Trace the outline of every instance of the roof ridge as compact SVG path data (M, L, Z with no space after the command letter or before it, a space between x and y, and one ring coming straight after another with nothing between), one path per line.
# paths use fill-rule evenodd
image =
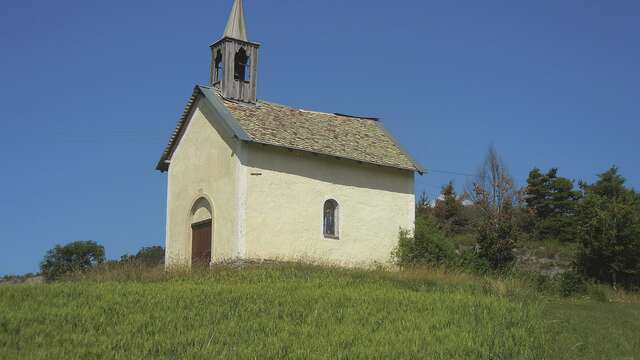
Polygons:
M335 115L343 117L353 118L367 120L378 121L381 119L377 117L359 116L346 114L340 113L334 113Z
M294 107L287 105L273 102L264 100L260 100L256 103L263 103L269 105L277 106L299 111L310 113L329 115L365 120L380 121L379 117L362 116L345 114L344 113L332 112L320 111Z

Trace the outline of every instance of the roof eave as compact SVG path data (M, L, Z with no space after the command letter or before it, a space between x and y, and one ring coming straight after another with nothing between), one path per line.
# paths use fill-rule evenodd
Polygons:
M238 39L226 36L223 36L223 37L211 44L210 47L214 47L222 42L227 41L234 41L249 45L251 45L257 47L261 47L261 43Z
M425 169L400 143L384 126L381 121L375 121L376 124L386 135L396 146L409 160L413 164L414 168L413 170L421 175L425 175L426 171Z
M155 169L158 171L163 172L161 173L167 172L169 167L170 161L163 158L161 158L159 162L157 164Z
M381 163L370 161L332 154L315 151L312 150L295 147L272 143L262 141L248 140L246 141L248 142L260 145L269 146L285 149L292 151L297 151L310 154L324 156L330 158L335 158L335 159L351 161L363 164L394 169L401 170L416 172L423 174L423 170L419 169L415 167L407 167L395 165Z

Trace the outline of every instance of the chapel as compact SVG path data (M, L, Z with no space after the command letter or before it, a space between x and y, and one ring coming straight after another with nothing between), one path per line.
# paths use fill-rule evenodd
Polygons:
M413 230L415 215L414 177L425 171L387 131L379 119L328 112L304 110L263 100L257 97L260 44L248 39L242 0L235 0L223 36L211 46L210 76L207 85L196 85L155 169L167 174L166 266L204 264L243 259L300 260L347 266L359 266L388 262L397 243L400 229Z

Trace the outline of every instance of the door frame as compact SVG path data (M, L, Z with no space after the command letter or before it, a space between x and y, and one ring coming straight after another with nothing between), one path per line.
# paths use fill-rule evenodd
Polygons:
M211 235L208 243L209 245L209 254L210 252L209 265L213 260L213 239L214 237L213 218L205 220L199 221L190 225L190 238L191 252L190 257L191 265L194 266L194 228L196 228L205 225L210 225L210 231Z

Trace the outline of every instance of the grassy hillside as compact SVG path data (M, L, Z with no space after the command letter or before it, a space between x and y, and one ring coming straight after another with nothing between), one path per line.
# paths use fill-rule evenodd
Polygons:
M632 296L622 299L630 303L600 303L585 299L564 300L541 296L517 279L493 279L429 270L396 273L332 269L300 265L272 265L239 269L226 268L188 274L166 274L161 271L114 271L100 272L81 279L51 284L0 286L0 353L3 359L157 358L175 359L226 358L366 359L375 358L485 359L565 359L638 358L640 351L640 307Z

